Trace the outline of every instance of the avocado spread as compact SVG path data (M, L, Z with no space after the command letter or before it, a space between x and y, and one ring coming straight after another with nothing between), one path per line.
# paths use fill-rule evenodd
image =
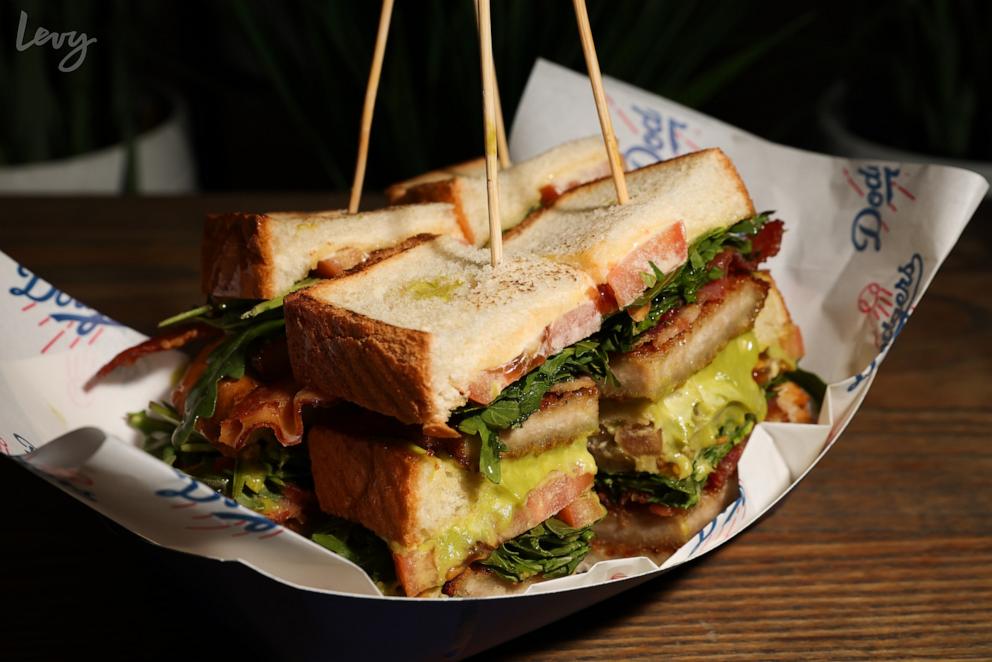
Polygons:
M475 498L470 511L421 546L421 551L428 551L433 546L436 566L441 576L445 576L450 569L462 564L477 545L497 546L511 533L508 529L525 507L529 493L544 483L552 472L559 472L571 476L596 473L595 462L586 447L586 437L582 436L571 442L540 453L502 460L502 475L500 483L493 483L480 474L472 474L466 478L474 483Z
M696 461L701 451L721 442L721 430L729 426L739 428L745 425L748 414L756 421L763 420L768 409L763 389L753 380L752 372L758 360L759 344L753 333L748 332L730 341L711 363L691 377L680 387L660 400L643 404L639 418L661 430L663 447L660 457L656 455L635 458L637 471L660 472L659 465L664 467L676 478L692 477L697 480L704 478L714 468Z

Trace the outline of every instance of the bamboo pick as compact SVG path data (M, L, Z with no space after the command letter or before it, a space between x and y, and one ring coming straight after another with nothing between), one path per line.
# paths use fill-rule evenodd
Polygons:
M494 268L500 264L502 256L501 218L499 204L497 146L496 110L494 93L495 83L495 71L492 52L491 33L490 0L478 0L480 54L482 75L486 171L491 264Z
M581 41L604 141L608 154L612 174L619 204L626 204L629 199L623 168L623 164L619 151L602 82L601 74L590 25L585 0L573 0Z
M496 110L496 125L497 133L498 153L500 165L503 169L509 168L512 164L509 154L508 143L505 130L505 126L498 83L494 68L493 76L494 80L494 87L493 91L494 95ZM476 16L477 28L481 29L479 22L479 11L478 0L474 0L473 4Z
M394 0L383 0L371 67L368 80L361 121L358 150L353 181L348 209L349 213L356 213L359 208L367 162L370 133L379 81L382 67Z

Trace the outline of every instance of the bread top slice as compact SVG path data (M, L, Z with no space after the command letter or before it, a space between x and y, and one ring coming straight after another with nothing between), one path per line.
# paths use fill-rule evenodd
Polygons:
M315 389L412 424L443 428L452 410L466 403L471 392L491 374L505 375L510 368L529 363L536 357L549 355L597 330L601 320L595 306L596 287L585 273L529 254L508 258L495 270L489 264L489 251L470 248L451 238L436 238L342 278L325 281L286 298L287 339L296 380ZM592 311L591 315L574 316L576 311ZM494 381L497 391L507 384Z
M453 209L449 204L436 203L425 205L409 205L353 214L341 210L307 213L289 212L216 214L207 217L201 256L202 289L207 295L249 299L268 299L282 294L326 259L342 272L361 263L377 252L395 247L418 235L461 235Z
M391 204L398 204L411 188L427 183L448 180L455 176L472 177L485 177L486 169L484 156L471 160L443 167L391 185L385 191L387 198Z
M532 209L541 205L542 200L553 198L575 186L604 176L610 172L602 137L593 136L564 143L528 160L515 164L499 173L501 222L504 231L520 223ZM489 241L488 218L488 206L484 162L480 160L458 165L443 171L437 171L394 185L386 191L392 203L408 203L432 201L445 201L454 205L467 240L477 246L485 245Z
M654 209L682 221L686 227L687 240L691 243L707 232L755 215L755 208L744 183L730 158L720 148L710 148L687 154L636 169L626 173L626 182L631 202L654 200ZM616 205L616 194L612 178L604 178L572 189L555 202L556 211L585 210Z
M654 262L664 273L685 261L685 246L705 233L754 215L754 207L744 185L729 158L720 149L708 149L627 172L626 179L631 198L629 203L617 206L613 179L606 178L577 187L565 193L549 208L537 211L504 237L508 253L530 252L583 269L600 285L618 275L613 270L619 266L639 277L639 273L651 273L648 262ZM678 238L672 229L679 224L683 225L681 259L673 259L679 252ZM667 261L667 265L658 264L658 260Z

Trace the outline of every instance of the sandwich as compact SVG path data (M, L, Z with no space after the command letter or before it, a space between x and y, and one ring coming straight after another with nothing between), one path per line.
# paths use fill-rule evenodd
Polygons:
M602 178L611 171L601 135L587 138L566 142L532 158L513 165L499 172L499 187L502 230L506 231L518 224L533 210L552 204L562 193L584 183ZM477 247L489 242L485 160L479 159L425 174L389 187L386 192L391 204L434 202L446 202L452 204L466 240Z
M728 157L712 148L627 173L632 202L622 207L608 207L614 189L607 179L579 187L562 196L553 207L534 213L507 236L508 253L524 250L582 269L591 275L615 312L606 318L596 339L608 354L609 373L596 381L600 392L600 428L588 443L598 465L597 491L610 513L595 528L594 548L598 557L649 556L660 563L738 496L736 466L754 424L766 419L810 423L814 413L814 398L797 382L811 383L796 370L803 353L802 337L770 275L758 266L778 252L784 223L756 212L743 184ZM635 236L634 226L659 228L661 219L671 219L683 232L646 230ZM617 248L609 260L596 259L615 236ZM623 223L624 215L640 217L640 223Z
M817 382L797 368L803 341L771 276L758 266L778 251L784 225L757 212L733 165L720 150L706 150L627 173L631 203L615 206L612 182L605 177L563 190L607 167L579 140L501 173L501 180L517 202L504 217L506 261L493 270L484 243L484 170L467 163L393 186L389 198L406 203L364 214L228 214L209 217L204 236L202 285L209 303L165 321L165 332L114 359L100 375L152 351L201 345L170 399L128 417L146 437L146 449L245 505L358 563L387 591L412 596L471 596L518 592L535 582L572 574L595 559L645 555L661 561L737 496L736 465L752 428L760 420L807 421L815 417Z
M308 423L334 404L334 400L296 383L289 363L282 306L285 295L325 278L338 277L442 234L463 241L451 204L402 205L353 215L340 211L304 213L285 212L213 214L205 222L201 255L201 283L208 302L163 321L158 335L117 355L94 376L89 385L117 369L153 352L182 348L196 350L167 401L149 403L149 409L129 414L127 421L144 435L144 449L266 517L308 535L329 524L316 507L308 458L303 442ZM350 535L367 542L371 537L361 532ZM338 539L349 529L337 525Z
M767 216L756 214L733 166L722 152L711 150L628 174L634 199L623 207L598 204L607 179L576 187L508 233L505 245L510 262L492 271L485 255L439 240L427 242L351 276L321 284L292 295L287 302L287 332L295 378L309 388L343 400L406 426L406 435L362 432L361 425L320 427L309 434L311 455L321 508L337 516L358 521L386 539L393 551L401 584L408 595L442 589L459 594L492 584L488 558L516 542L521 528L477 527L454 559L437 557L436 549L450 550L451 519L435 518L437 502L426 495L456 493L453 489L393 476L400 464L419 476L451 476L439 466L456 462L485 490L501 490L502 465L517 467L517 447L503 441L517 434L531 440L524 452L532 463L560 443L573 443L597 454L613 421L600 410L594 424L576 418L577 428L549 426L549 398L585 396L589 383L594 394L612 393L620 403L630 398L618 374L643 336L696 299L697 291L709 292L731 277L731 258L756 261L771 256L751 249L770 225ZM717 335L695 360L703 369L728 342L751 329L768 293L765 281L749 277L752 289L720 296L750 310L752 317ZM376 517L388 494L398 501L385 510L413 512L405 529L390 529ZM562 279L569 273L567 292L546 293L541 279ZM624 471L598 472L597 494L614 497L604 486ZM447 510L477 513L469 498ZM582 503L595 503L594 495L583 493ZM754 404L754 421L766 414ZM357 470L353 453L363 454ZM563 271L542 272L554 264ZM603 514L599 504L588 512ZM553 499L554 510L565 502Z
M396 206L388 209L350 214L343 210L306 213L281 212L211 214L206 218L201 253L201 281L203 294L221 299L266 300L279 296L309 276L334 277L400 249L420 237L442 235L461 236L453 206L442 203L428 204Z
M576 349L557 362L554 358L598 329L600 321L592 279L579 270L534 256L514 256L495 269L489 266L489 252L463 246L447 237L421 244L359 272L301 290L286 300L287 339L297 382L352 404L352 409L309 431L308 441L318 502L326 513L361 524L388 542L400 585L406 595L431 595L443 590L462 595L480 582L453 581L478 561L484 568L492 555L522 535L550 538L576 536L604 511L582 506L591 499L596 467L587 449L587 437L598 428L598 394ZM502 582L507 567L484 584L502 592L521 582ZM499 400L501 420L492 420L497 409L480 407ZM553 527L542 536L533 532L540 526ZM523 582L540 573L519 572Z

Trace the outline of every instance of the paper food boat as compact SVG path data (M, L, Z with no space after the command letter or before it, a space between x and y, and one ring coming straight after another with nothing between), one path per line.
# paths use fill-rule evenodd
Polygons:
M120 350L144 339L140 334L107 318L0 253L0 452L136 534L160 546L208 558L242 563L231 591L250 585L252 594L266 593L281 604L291 601L294 618L275 630L300 648L295 655L402 652L405 657L457 658L472 654L616 594L716 548L739 534L793 488L837 439L863 400L878 368L985 193L988 183L975 173L941 166L842 160L773 144L683 107L614 80L605 81L619 143L630 168L707 147L720 146L735 162L760 209L774 209L787 226L781 253L768 264L803 332L808 353L802 365L830 383L817 425L761 424L755 429L740 464L741 496L660 568L645 558L602 562L583 574L537 584L524 595L503 598L432 600L383 597L359 567L225 498L136 448L137 435L124 425L123 415L165 395L184 357L175 353L153 356L88 392L81 387L95 370ZM510 142L515 160L523 159L570 139L598 132L598 121L585 76L538 61L519 107ZM382 623L389 623L390 636L382 637Z

